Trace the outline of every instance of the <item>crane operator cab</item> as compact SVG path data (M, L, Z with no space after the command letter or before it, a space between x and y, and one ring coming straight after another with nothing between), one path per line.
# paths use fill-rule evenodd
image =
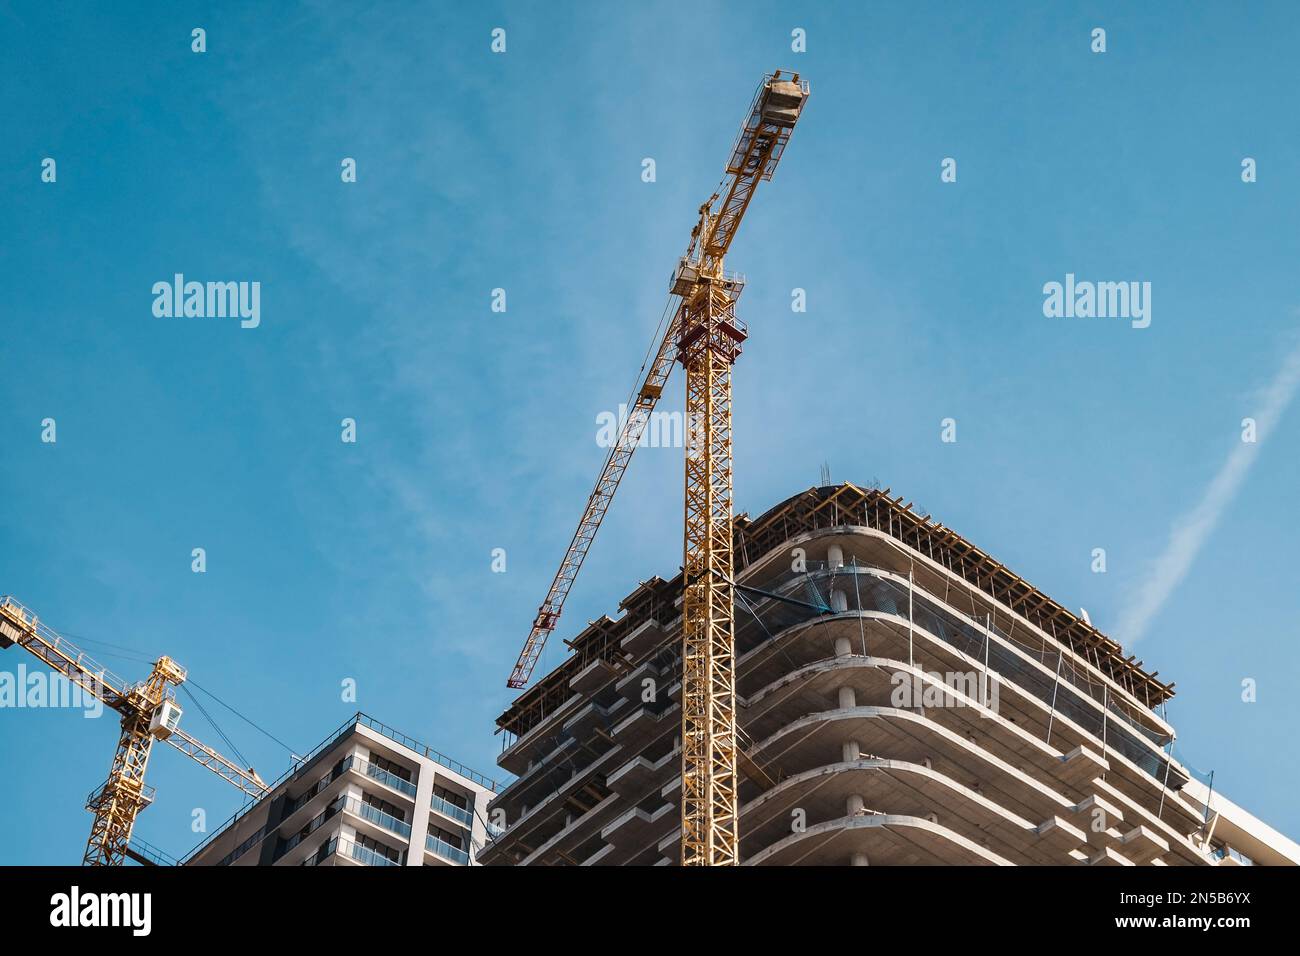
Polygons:
M154 713L150 722L149 731L152 736L160 740L164 740L171 736L177 727L183 712L181 708L174 699L168 699L163 701Z

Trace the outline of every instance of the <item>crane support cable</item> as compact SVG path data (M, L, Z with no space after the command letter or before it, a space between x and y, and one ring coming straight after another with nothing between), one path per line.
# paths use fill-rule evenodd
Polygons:
M260 726L235 708L199 684L191 678L188 683L204 693L218 704L283 748L292 755L296 756L300 753Z
M181 689L194 704L230 750L240 761L245 767L250 766L249 762L198 699L185 685L181 685Z
M88 638L66 631L58 632L68 638L81 644L90 644L107 649L97 652L104 656L108 656L139 663L151 663L157 659L157 655L150 656L138 649L129 646L101 640Z
M98 652L101 656L115 658L132 662L152 664L156 657L150 656L136 648L121 644L87 637L63 631L63 635L82 644L89 644L112 650L102 650ZM191 677L187 679L187 683L202 692L224 708L293 755L298 754L295 750L222 699L201 685ZM223 738L229 741L217 726L208 713L193 695L189 695L199 709ZM236 755L244 759L235 749Z

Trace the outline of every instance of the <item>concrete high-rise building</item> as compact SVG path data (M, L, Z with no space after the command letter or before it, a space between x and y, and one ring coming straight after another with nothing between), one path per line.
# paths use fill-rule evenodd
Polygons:
M864 491L848 484L810 489L752 521L741 515L735 525L741 858L750 865L1067 864L1227 865L1300 863L1297 845L1202 785L1171 755L1174 733L1163 708L1175 689L1106 636L954 532L881 490ZM483 864L674 864L679 858L681 577L645 581L621 603L619 618L599 618L571 641L572 656L521 696L497 721L505 737L499 765L518 777L489 805L507 827L479 856Z
M272 786L269 793L237 814L185 858L184 865L301 866L367 865L372 866L472 866L488 835L486 806L499 787L492 780L359 712Z

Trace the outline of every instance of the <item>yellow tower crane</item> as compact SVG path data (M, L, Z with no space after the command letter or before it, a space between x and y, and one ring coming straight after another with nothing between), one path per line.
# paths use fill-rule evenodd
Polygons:
M635 401L607 458L578 526L508 682L511 688L525 687L549 635L556 627L566 598L676 360L685 367L688 440L685 467L684 597L683 601L681 862L685 865L733 865L739 862L735 716L731 370L748 330L735 314L744 279L725 272L722 264L759 181L770 180L810 93L807 82L778 71L763 78L737 137L719 189L702 206L686 252L673 274L669 292L680 300L635 394Z
M266 783L250 768L245 770L178 728L182 711L175 699L174 688L186 681L186 671L168 656L160 657L146 681L129 684L99 665L69 640L46 626L28 609L8 595L0 598L0 650L19 644L56 671L121 715L121 732L108 779L88 797L87 808L95 816L83 861L85 865L122 865L127 857L139 859L129 846L136 816L154 800L154 790L145 784L145 774L154 741L163 740L251 796L260 797L268 791Z

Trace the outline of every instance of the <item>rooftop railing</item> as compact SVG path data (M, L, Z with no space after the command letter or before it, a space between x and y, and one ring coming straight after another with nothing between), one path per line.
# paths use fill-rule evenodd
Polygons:
M362 713L357 713L356 722L370 728L450 770L495 793L501 789L501 785L494 780L394 729Z

